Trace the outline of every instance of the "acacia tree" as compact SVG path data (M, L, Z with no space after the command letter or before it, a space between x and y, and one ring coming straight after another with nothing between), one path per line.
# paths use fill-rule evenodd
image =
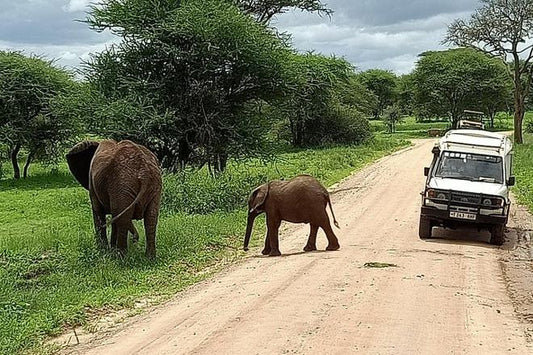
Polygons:
M369 90L373 92L377 99L373 113L374 119L378 119L382 115L385 108L392 104L395 98L397 78L392 72L386 70L376 69L370 69L360 74L361 81Z
M108 29L122 37L122 42L95 56L87 66L86 77L108 101L107 109L99 111L104 130L101 134L121 138L130 138L147 145L156 152L165 168L175 171L187 164L208 165L217 171L224 170L228 158L264 156L268 144L266 131L268 127L258 108L261 102L270 102L284 93L284 64L290 53L288 46L267 26L258 22L228 1L220 0L198 0L178 1L156 0L106 0L93 7L88 22L97 31Z
M533 71L533 46L531 42L533 38L533 0L481 0L482 5L471 17L468 21L460 19L454 21L449 27L445 42L459 46L476 48L490 55L498 57L505 63L510 63L509 71L514 83L514 137L516 143L523 143L522 127L525 111L526 100L530 90Z
M383 119L384 124L387 128L388 132L392 134L396 132L396 128L397 124L402 122L403 118L401 110L399 103L395 103L384 110Z
M406 74L398 77L396 87L396 103L402 114L408 115L412 115L414 113L415 97L415 85L414 78L412 74Z
M74 120L67 120L65 116L59 115L52 109L53 104L60 96L64 95L73 89L75 84L70 74L63 70L53 66L53 61L46 60L38 57L27 57L20 53L0 51L0 143L8 146L10 159L13 166L14 178L20 178L20 171L18 160L20 151L24 148L29 152L24 169L24 177L27 176L29 165L34 158L51 159L57 158L60 153L60 147L66 143L77 131L77 126Z
M329 9L319 0L234 0L235 3L245 12L253 15L260 23L268 23L275 16L287 12L289 9L294 8L299 9L303 11L314 12L321 14L331 15L333 11Z
M505 66L499 61L473 49L462 48L436 52L427 52L420 55L421 57L413 74L416 88L416 111L420 117L440 117L447 116L455 128L462 115L465 109L485 110L488 99L500 96L504 97L509 84ZM501 101L495 100L492 104L497 104Z
M372 95L358 80L350 63L343 59L309 53L305 54L295 54L288 60L289 74L287 79L288 85L291 89L277 105L282 110L282 116L287 117L291 134L291 144L301 147L328 143L347 143L356 144L365 140L370 134L368 122L362 113L368 110L367 104Z

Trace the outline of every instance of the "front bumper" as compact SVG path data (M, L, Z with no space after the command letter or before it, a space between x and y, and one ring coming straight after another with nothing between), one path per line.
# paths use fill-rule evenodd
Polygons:
M421 217L432 221L434 225L441 225L445 227L452 227L470 225L480 227L487 227L495 225L506 225L508 220L508 215L486 215L478 213L476 215L476 220L467 220L450 217L450 211L427 206L422 206L421 213Z

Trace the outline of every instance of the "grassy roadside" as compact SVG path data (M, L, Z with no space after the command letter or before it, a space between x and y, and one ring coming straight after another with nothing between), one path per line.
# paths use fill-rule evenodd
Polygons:
M157 242L157 261L151 262L144 257L144 240L130 248L130 252L124 260L97 250L94 242L92 222L87 192L77 185L64 165L54 174L36 166L32 177L24 181L0 180L0 354L8 354L30 349L39 351L43 340L60 333L67 327L86 324L103 310L132 307L138 299L164 300L188 286L208 276L226 262L232 262L245 256L240 250L245 226L244 202L251 188L269 179L292 176L306 172L317 177L326 185L331 185L371 162L407 145L406 141L394 139L378 139L363 146L300 151L282 154L276 163L265 165L255 162L244 164L232 164L224 175L214 180L204 171L179 176L165 177L162 213ZM258 245L263 226L258 222L254 240Z
M533 134L525 134L524 139L525 141L523 145L515 145L514 168L514 172L518 183L514 189L520 203L527 206L532 214L533 212Z

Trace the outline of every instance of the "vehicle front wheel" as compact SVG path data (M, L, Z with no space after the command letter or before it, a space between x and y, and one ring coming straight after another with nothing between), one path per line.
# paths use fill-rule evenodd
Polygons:
M420 218L419 229L419 238L422 239L427 239L431 238L432 230L432 224L430 219L421 216Z
M491 229L491 233L490 244L501 246L504 242L505 238L505 226L503 225L494 225Z

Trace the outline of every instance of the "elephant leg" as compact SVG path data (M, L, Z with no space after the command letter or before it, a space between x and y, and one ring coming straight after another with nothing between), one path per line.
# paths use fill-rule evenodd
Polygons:
M116 231L116 246L120 254L124 256L127 252L127 239L129 228L129 223L118 223L112 227L117 230Z
M97 209L93 207L93 219L95 228L97 244L101 247L106 248L108 247L108 244L106 228L106 217L104 213Z
M333 231L328 217L326 212L324 210L325 218L321 226L325 233L328 240L328 245L326 249L326 250L331 251L337 250L341 247L336 236Z
M270 243L269 239L269 235L267 232L265 239L265 246L262 252L263 255L269 255L271 251Z
M137 243L139 240L139 236L138 232L133 223L133 220L130 225L129 231L132 235L132 237L131 239L133 243Z
M304 248L304 251L308 252L311 251L315 251L317 250L316 243L318 229L318 225L311 223L310 227L310 231L309 238L307 244Z
M114 223L111 227L111 235L110 242L111 248L116 249L117 247L118 230L118 226L115 224Z
M280 250L279 249L279 238L278 240L279 228L282 222L278 219L272 219L274 218L268 219L267 217L267 222L268 236L270 244L271 249L269 255L270 256L280 256L281 254Z
M159 198L156 198L148 207L144 216L144 222L146 238L146 256L151 259L154 259L156 255L156 236L157 226L159 214Z

